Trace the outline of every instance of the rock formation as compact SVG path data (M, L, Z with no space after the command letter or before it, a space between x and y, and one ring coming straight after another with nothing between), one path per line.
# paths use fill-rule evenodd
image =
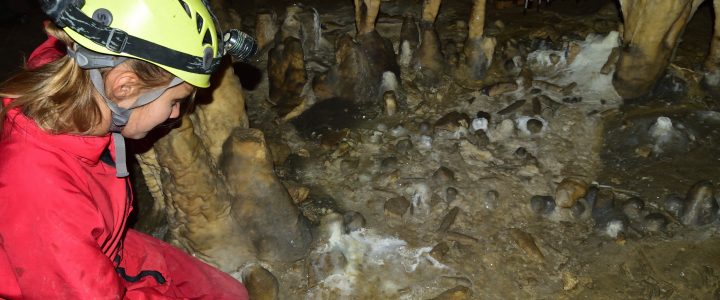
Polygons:
M168 228L165 239L198 257L228 272L237 271L245 265L259 259L269 261L294 261L304 256L310 241L309 229L281 182L274 175L270 156L262 134L258 130L248 129L248 120L245 113L243 92L239 81L229 64L225 63L213 78L213 88L199 92L195 111L183 118L181 125L157 141L154 148L138 156L150 191L156 202L154 209L167 211ZM233 19L220 14L221 21L228 22Z
M618 93L625 99L636 98L645 94L651 90L658 79L663 75L681 35L690 19L703 0L654 1L642 0L620 0L624 20L623 43L613 83Z

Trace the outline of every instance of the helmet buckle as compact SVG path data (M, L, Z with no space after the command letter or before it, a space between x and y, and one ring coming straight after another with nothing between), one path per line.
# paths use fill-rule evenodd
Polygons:
M127 33L119 29L112 28L108 37L105 43L105 47L110 50L116 53L122 53L127 43L128 37Z

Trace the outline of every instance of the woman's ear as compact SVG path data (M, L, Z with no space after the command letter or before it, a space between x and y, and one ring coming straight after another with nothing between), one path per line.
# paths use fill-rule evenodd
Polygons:
M105 78L106 90L109 98L118 104L118 106L123 107L122 103L128 100L132 100L139 95L141 86L139 77L134 72L116 67L108 72ZM132 105L132 103L127 103L127 106Z

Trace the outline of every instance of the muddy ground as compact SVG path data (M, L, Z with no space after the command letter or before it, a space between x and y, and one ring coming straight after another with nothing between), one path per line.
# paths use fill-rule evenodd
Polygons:
M446 75L436 88L417 85L413 69L402 69L402 101L397 114L365 120L344 104L324 104L292 123L278 122L268 95L267 77L247 85L247 108L252 127L261 128L275 150L286 149L276 172L287 184L310 187L310 197L300 205L307 217L316 224L316 244L306 260L286 265L262 264L280 279L281 299L431 299L451 289L459 299L638 299L720 299L720 241L717 221L701 226L684 226L666 208L666 201L674 195L683 199L692 185L701 180L719 181L720 102L704 94L698 86L700 67L709 47L713 16L710 3L703 4L689 26L665 78L651 96L624 104L607 86L608 75L599 75L609 44L601 42L619 28L621 17L613 1L565 0L525 12L519 7L496 10L490 2L486 32L499 40L490 77L498 82L516 81L502 49L511 41L523 49L522 60L533 69L534 79L563 86L576 81L577 87L569 94L561 94L542 84L489 97L483 89L465 86ZM556 187L568 176L595 186L605 197L614 196L614 211L626 211L627 221L620 231L613 231L608 220L592 215L592 203L580 201L587 207L545 209L531 206L532 196L555 196ZM340 34L354 31L352 1L306 1L319 12L326 39L332 43ZM6 42L3 71L14 68L42 37L31 25L10 22L1 29ZM463 40L470 1L444 1L436 26L445 45ZM420 12L420 1L384 1L377 27L382 36L397 44L403 14ZM282 14L291 1L239 4L246 30L252 31L255 10L270 8ZM677 133L665 144L652 139L650 129L659 117L670 117ZM565 60L569 43L584 46L590 62L578 68ZM482 110L490 116L487 129L476 131L472 122ZM364 217L364 224L347 226L331 212L357 219L355 212ZM544 94L556 103L543 102L538 111L532 100ZM633 197L641 199L642 208L631 212L627 205ZM257 70L265 70L265 58L252 63ZM561 56L559 62L547 58L554 53ZM30 24L42 16L30 13ZM528 123L527 132L517 127Z

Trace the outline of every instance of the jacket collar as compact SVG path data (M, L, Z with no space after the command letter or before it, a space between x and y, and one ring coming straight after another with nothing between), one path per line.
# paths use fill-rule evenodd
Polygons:
M7 112L6 121L4 128L5 135L9 134L10 130L33 137L46 147L56 149L71 154L86 163L93 165L97 164L103 151L110 145L111 139L111 135L95 136L71 134L52 134L47 132L38 126L35 121L22 114L19 108L15 108ZM5 99L5 104L10 99ZM9 136L4 137L9 139ZM114 152L112 154L114 159Z

